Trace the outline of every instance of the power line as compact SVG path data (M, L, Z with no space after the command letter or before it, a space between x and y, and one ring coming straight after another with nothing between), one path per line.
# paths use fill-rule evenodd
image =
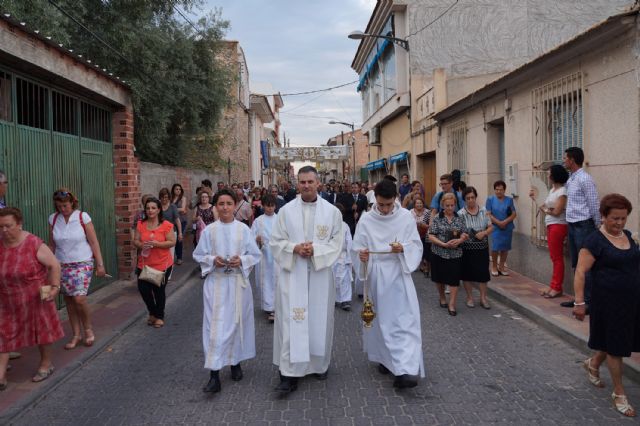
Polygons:
M152 79L154 78L146 73L146 72L138 70L138 68L129 61L125 56L112 46L88 28L82 23L56 3L52 0L49 0L49 3L70 19L85 31L102 44L106 47L113 52L130 66L137 72L141 72L148 78Z
M347 86L357 83L360 80L355 80L350 82L335 86L323 89L314 90L302 92L288 93L277 93L270 95L273 96L294 96L310 94L329 91Z
M407 39L421 32L433 24L440 19L452 9L459 1L460 0L455 0L446 10L439 15L433 20L418 30L410 34L406 37Z
M321 97L326 95L326 92L324 92L319 95L307 101L297 105L293 107L288 109L287 112L295 111L296 110L313 102Z
M177 13L181 15L184 20L191 25L197 33L201 33L203 32L199 29L197 27L184 13L177 8L177 6L173 5L173 8Z

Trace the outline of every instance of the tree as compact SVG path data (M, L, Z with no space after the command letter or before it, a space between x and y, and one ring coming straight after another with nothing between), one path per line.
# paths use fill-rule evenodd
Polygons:
M235 76L216 60L217 47L229 24L223 20L219 8L210 12L196 22L188 22L188 14L203 7L203 0L0 0L0 12L8 13L61 43L106 68L126 81L132 88L134 105L136 146L138 155L142 160L180 166L186 146L194 143L194 137L214 134L222 112L229 101L228 90ZM215 157L216 138L206 137L212 157Z

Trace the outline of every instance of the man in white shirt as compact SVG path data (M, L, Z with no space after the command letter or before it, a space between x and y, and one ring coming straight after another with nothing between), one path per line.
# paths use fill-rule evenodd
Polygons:
M335 290L331 267L339 257L343 243L342 217L339 210L317 195L318 177L316 169L310 166L300 168L298 175L298 188L300 195L281 208L273 228L269 244L279 268L276 288L273 363L279 366L281 382L275 390L288 394L296 389L299 378L313 373L320 379L325 379L329 367L333 336Z

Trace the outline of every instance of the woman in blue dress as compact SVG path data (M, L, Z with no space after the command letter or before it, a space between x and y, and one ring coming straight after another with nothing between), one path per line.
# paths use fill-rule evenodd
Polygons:
M517 216L515 206L512 198L505 195L506 189L506 183L501 180L497 180L493 185L495 195L487 198L485 210L490 214L491 221L494 225L494 230L491 243L491 275L496 276L500 275L509 276L505 266L509 250L511 249L512 235L514 227L513 222Z

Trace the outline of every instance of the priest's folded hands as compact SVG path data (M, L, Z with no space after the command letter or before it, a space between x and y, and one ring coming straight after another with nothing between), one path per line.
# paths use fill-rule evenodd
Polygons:
M304 258L314 257L313 256L314 252L313 247L313 243L311 242L302 242L304 243L297 244L294 248L294 253L299 255Z

